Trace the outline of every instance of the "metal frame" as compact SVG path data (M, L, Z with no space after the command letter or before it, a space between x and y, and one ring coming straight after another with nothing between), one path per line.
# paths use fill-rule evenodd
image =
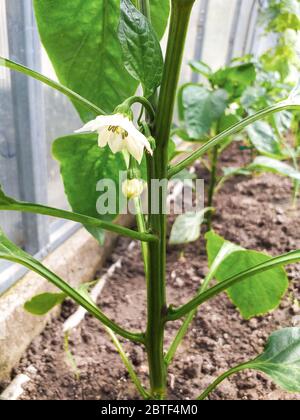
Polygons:
M238 26L241 13L242 5L242 0L237 0L235 8L235 10L231 27L231 31L229 41L228 49L227 54L226 63L228 66L233 58L234 49L236 36L238 30Z
M20 200L43 203L47 203L47 156L45 132L43 91L41 84L16 72L11 72L11 85L13 102L14 122L16 130L16 146L18 165ZM7 26L10 58L38 71L41 70L40 52L41 48L34 18L32 5L30 0L6 0ZM24 231L24 243L27 244L26 251L36 253L48 243L49 239L47 223L39 216L25 214L22 216Z
M16 136L16 150L18 169L18 181L21 200L47 204L48 179L47 174L47 146L45 129L43 88L40 83L18 73L10 72L13 105L14 121ZM35 21L31 0L5 0L9 54L12 59L38 71L41 71L41 46ZM26 251L33 255L38 259L43 259L79 229L79 225L71 222L57 221L50 224L45 216L22 214L23 235ZM28 270L14 264L4 262L0 268L1 279L0 286L0 295L16 283Z
M209 5L209 0L201 0L201 2L199 10L199 18L197 36L194 57L195 60L201 60L203 55L203 50L205 37L206 25L208 11ZM192 82L196 84L199 80L199 75L193 72L192 77Z

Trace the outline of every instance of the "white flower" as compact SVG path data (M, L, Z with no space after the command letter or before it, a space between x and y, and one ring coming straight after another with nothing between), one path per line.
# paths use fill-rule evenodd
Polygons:
M122 191L123 193L126 198L131 199L139 197L143 192L144 188L144 183L142 180L136 179L132 179L130 180L125 180L122 185Z
M107 116L99 116L94 120L89 122L82 128L76 131L76 133L89 132L98 132L98 141L99 147L103 148L108 144L114 154L121 151L126 150L141 164L145 147L152 156L152 150L149 142L145 136L139 131L135 127L132 121L125 115L119 113Z

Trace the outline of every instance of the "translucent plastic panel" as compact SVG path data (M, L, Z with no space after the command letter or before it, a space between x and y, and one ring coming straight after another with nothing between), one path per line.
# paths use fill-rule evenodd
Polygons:
M12 109L10 74L8 70L2 68L0 71L0 182L7 193L18 198L19 193L18 185L17 160L15 142L14 119ZM20 245L23 245L22 216L19 214L8 212L0 212L0 226L10 238ZM7 55L8 51L6 24L6 19L4 6L4 2L0 1L0 55Z
M68 206L65 196L62 182L57 162L52 157L51 149L53 141L58 137L74 133L75 130L81 127L81 122L69 99L60 93L53 90L46 86L44 86L45 119L46 127L46 135L48 155L48 201L49 205L62 208L67 208ZM56 76L49 60L44 50L42 52L42 72L47 76L56 79Z

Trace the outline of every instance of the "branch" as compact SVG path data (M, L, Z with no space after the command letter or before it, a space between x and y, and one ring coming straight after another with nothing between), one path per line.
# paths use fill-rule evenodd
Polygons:
M205 302L211 299L217 295L223 292L234 285L251 277L258 274L269 270L279 266L283 266L295 263L300 261L300 249L271 259L265 262L223 281L216 286L201 294L197 296L190 301L184 305L176 309L170 307L169 312L167 316L167 321L174 321L181 318Z
M228 138L228 137L236 134L243 130L244 128L253 123L266 117L284 110L300 110L300 104L295 101L296 100L292 98L287 100L271 106L255 114L248 117L229 128L216 136L210 140L197 150L181 162L174 166L169 169L168 176L169 179L184 169L192 164L209 150L220 144Z
M51 79L50 79L43 75L35 71L30 69L27 67L5 58L0 55L0 66L6 67L12 70L22 73L39 81L43 83L60 92L68 97L72 100L80 104L86 108L90 110L97 115L102 115L107 114L103 110L78 94L70 89Z
M50 207L37 204L17 201L5 195L0 188L0 210L13 211L18 211L28 213L40 214L73 221L84 225L102 229L137 240L144 242L154 242L158 240L156 236L149 233L139 232L135 231L119 225L92 217L84 215Z

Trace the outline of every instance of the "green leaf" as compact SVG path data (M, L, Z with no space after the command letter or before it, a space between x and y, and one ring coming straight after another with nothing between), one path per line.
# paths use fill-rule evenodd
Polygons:
M226 130L234 125L240 121L240 118L235 114L229 114L227 115L223 114L220 119L218 128L219 132L225 131Z
M291 128L293 118L293 114L291 112L287 111L284 111L277 114L275 114L274 118L278 131L283 135L285 135Z
M254 369L263 372L272 378L277 385L290 392L300 392L300 328L286 328L272 334L269 339L267 345L263 354L253 361L248 363L248 368Z
M191 60L189 63L190 66L193 71L202 75L208 78L212 73L212 70L209 65L208 65L202 61Z
M247 176L251 175L251 171L246 168L238 167L224 167L222 168L224 177L228 178L229 177L237 175Z
M262 13L261 19L264 24L267 25L267 32L275 32L282 33L288 29L300 30L300 6L298 0L271 0L265 8Z
M262 315L278 307L282 298L288 289L288 279L285 271L281 268L274 268L266 273L259 273L251 277L248 281L238 283L228 289L227 292L231 300L238 308L245 319L249 319L252 317ZM240 249L233 253L223 261L216 273L216 279L221 283L225 280L272 259L270 257L262 253L255 251ZM213 232L210 232L207 236L207 249L209 264L212 264L223 244L227 242L226 240Z
M148 97L152 95L161 82L163 71L163 57L158 38L147 18L135 8L130 0L121 0L121 12L119 28L118 32L123 54L124 63L127 70L133 78L141 82L144 92L144 96Z
M170 139L168 147L168 158L169 162L176 157L176 145L174 141L172 140L174 139Z
M244 370L253 369L264 373L273 379L275 383L285 390L291 392L297 393L300 392L300 328L287 328L278 331L272 334L269 339L263 354L262 354L254 360L239 365L231 369L223 374L212 383L197 399L202 400L206 399L210 393L216 389L224 380L235 374Z
M39 316L47 314L48 312L56 306L59 305L65 300L66 296L64 293L44 293L34 297L29 301L26 302L24 306L25 310L30 313L34 315L38 315Z
M225 111L227 104L227 93L223 90L211 91L205 87L194 84L188 84L183 87L179 95L179 110L180 118L185 124L187 133L191 139L196 139L200 140L203 136L207 134L212 127L213 123L217 121Z
M205 213L212 209L207 208L203 210L198 212L188 212L182 215L178 216L172 228L170 239L169 243L172 245L176 245L188 243L196 241L199 239L201 232L201 226L204 220Z
M75 135L59 138L53 143L53 156L59 161L66 194L73 211L102 220L111 221L115 219L119 212L119 177L120 171L126 171L126 167L122 153L112 154L108 147L99 149L98 144L97 135L92 134L88 135L84 135ZM105 179L111 180L116 187L116 196L115 207L111 213L100 216L97 210L97 201L102 194L96 190L98 182ZM87 228L101 243L103 235L101 230L93 228Z
M288 164L280 161L279 160L261 156L258 156L247 168L248 170L253 171L271 172L282 176L286 176L298 181L300 181L300 172L298 171Z
M239 99L242 94L247 87L253 84L256 79L256 70L254 64L250 63L240 65L231 67L227 67L219 70L210 77L210 79L213 85L226 90L232 99Z
M243 108L250 113L253 108L256 109L260 109L266 106L266 90L264 87L260 86L250 86L245 89L240 99L240 102Z
M271 126L267 122L261 121L256 121L253 125L249 126L246 130L250 140L254 147L261 153L266 155L270 157L282 157L281 146Z
M115 107L136 91L138 84L128 73L123 64L121 49L117 33L120 11L120 0L74 0L70 1L52 0L34 0L35 13L42 42L50 58L60 82L84 97L109 113L113 111ZM151 5L151 13L154 28L161 39L167 23L169 11L169 0L152 0ZM79 112L83 120L87 121L93 119L95 115L74 102L75 106Z

